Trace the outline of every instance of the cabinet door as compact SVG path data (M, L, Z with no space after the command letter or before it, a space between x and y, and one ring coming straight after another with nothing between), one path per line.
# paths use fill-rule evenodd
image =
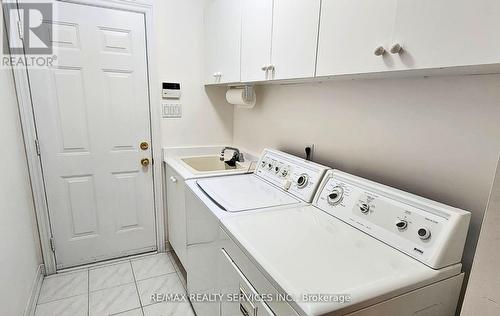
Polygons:
M404 50L400 57L401 63L408 68L432 68L483 64L498 63L500 59L500 40L499 36L500 24L500 1L496 0L407 0L398 0L394 38L394 43L401 43Z
M395 57L388 52L392 37L397 0L323 0L321 11L318 52L317 69L316 76L322 76L365 73L386 71L395 68L394 61ZM380 55L375 55L375 49L382 47L388 51Z
M242 9L242 39L241 46L241 78L242 82L261 81L266 80L268 71L265 69L271 64L271 46L273 11L273 0L243 0Z
M240 58L241 36L241 0L212 0L208 2L205 14L205 24L206 76L206 83L219 83L240 82Z
M221 83L240 82L241 31L241 0L217 0L220 2L219 9L218 42L217 57L219 61L221 74L220 81Z
M320 0L274 0L271 62L274 67L274 74L273 79L285 79L313 77L315 72L318 32L320 8Z
M218 73L220 71L220 67L218 61L217 54L218 36L217 32L218 22L218 6L219 2L217 0L213 0L208 2L206 7L204 19L205 33L204 40L205 38L205 82L208 84L218 83L219 78Z
M168 233L169 241L179 259L184 267L187 267L187 243L185 199L185 182L171 167L167 165L166 172L167 202L167 209L168 215L167 219L168 223Z

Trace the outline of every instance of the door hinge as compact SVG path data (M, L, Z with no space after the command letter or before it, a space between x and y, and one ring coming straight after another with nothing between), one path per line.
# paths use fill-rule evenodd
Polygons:
M35 147L37 155L39 156L41 155L40 148L39 140L37 139L35 139Z
M55 242L53 237L50 238L50 243L51 251L55 253Z
M24 40L24 27L23 22L22 20L18 20L17 22L18 34L20 39L23 40Z

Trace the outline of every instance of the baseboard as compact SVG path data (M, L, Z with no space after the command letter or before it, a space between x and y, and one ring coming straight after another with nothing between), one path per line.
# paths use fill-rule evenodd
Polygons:
M41 288L44 276L44 266L45 265L41 264L37 267L37 269L31 288L27 304L25 309L24 316L34 316L37 303Z

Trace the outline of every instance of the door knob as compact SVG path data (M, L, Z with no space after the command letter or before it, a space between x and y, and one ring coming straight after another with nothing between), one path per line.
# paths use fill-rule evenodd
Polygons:
M140 148L143 150L147 150L149 148L149 144L148 143L144 141L145 142L141 142L140 144Z
M397 43L393 45L390 50L391 54L398 54L402 53L403 49L403 47L398 43Z
M382 46L377 47L374 51L374 54L377 56L381 56L386 53L386 51L384 47Z
M145 158L141 159L141 165L145 167L149 165L150 164L150 160L148 158Z
M176 183L177 182L177 178L176 178L173 176L170 177L171 182Z

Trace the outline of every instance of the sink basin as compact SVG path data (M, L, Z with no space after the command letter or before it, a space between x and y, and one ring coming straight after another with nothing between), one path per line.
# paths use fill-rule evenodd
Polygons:
M199 172L211 172L229 170L240 170L246 168L237 162L235 167L228 166L225 162L220 160L219 156L198 156L196 157L191 157L181 158L182 162L183 162L193 169Z

